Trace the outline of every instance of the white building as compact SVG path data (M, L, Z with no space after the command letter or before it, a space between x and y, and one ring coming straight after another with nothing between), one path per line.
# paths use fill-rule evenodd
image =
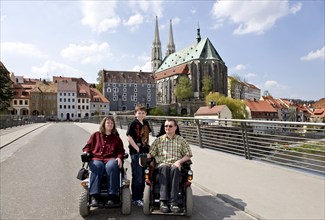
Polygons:
M57 97L58 104L57 105L57 116L59 120L76 120L77 118L77 111L76 107L77 99L77 83L75 82L63 80L58 82Z

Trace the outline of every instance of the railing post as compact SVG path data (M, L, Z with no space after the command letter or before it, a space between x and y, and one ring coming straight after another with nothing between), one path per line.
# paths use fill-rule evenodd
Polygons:
M199 120L197 119L195 120L197 128L197 132L198 140L200 148L203 148L201 134Z
M244 150L245 158L251 160L250 152L249 143L248 145L248 140L247 129L246 122L241 122L242 133L243 145Z

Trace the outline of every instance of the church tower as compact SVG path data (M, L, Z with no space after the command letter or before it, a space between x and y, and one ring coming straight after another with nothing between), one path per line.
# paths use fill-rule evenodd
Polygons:
M154 40L152 44L152 53L151 66L152 72L155 72L159 67L162 63L162 57L161 44L159 35L158 24L158 18L156 15L155 33Z
M172 20L170 20L169 38L169 39L166 52L166 57L168 57L168 56L176 51L175 48L175 46L173 36L172 24Z

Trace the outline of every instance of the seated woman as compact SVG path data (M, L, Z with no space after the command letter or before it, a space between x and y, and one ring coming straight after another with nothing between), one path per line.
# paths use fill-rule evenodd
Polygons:
M119 172L119 168L122 168L124 151L123 143L118 134L115 123L114 118L110 116L108 116L101 121L99 130L92 134L83 149L84 153L89 155L93 158L89 163L89 168L91 172L90 179L90 183L89 194L91 197L91 202L90 206L98 206L98 196L101 190L101 186L102 178L105 171L107 175L107 183L109 200L108 200L106 205L110 205L114 204L118 202Z

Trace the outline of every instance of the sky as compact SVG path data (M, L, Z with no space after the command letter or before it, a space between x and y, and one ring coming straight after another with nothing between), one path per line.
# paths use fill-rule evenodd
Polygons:
M82 77L89 83L96 83L99 70L136 71L151 71L151 50L154 37L155 19L158 15L159 32L164 58L168 41L169 23L172 19L174 40L177 51L195 43L197 30L199 25L202 39L209 38L228 68L228 75L235 76L258 87L262 95L266 90L275 98L283 98L309 100L318 100L325 97L325 32L324 18L325 0L305 0L235 1L230 0L216 1L201 0L197 1L137 1L133 0L113 1L21 1L1 0L1 60L8 70L18 76L51 80L53 76Z

